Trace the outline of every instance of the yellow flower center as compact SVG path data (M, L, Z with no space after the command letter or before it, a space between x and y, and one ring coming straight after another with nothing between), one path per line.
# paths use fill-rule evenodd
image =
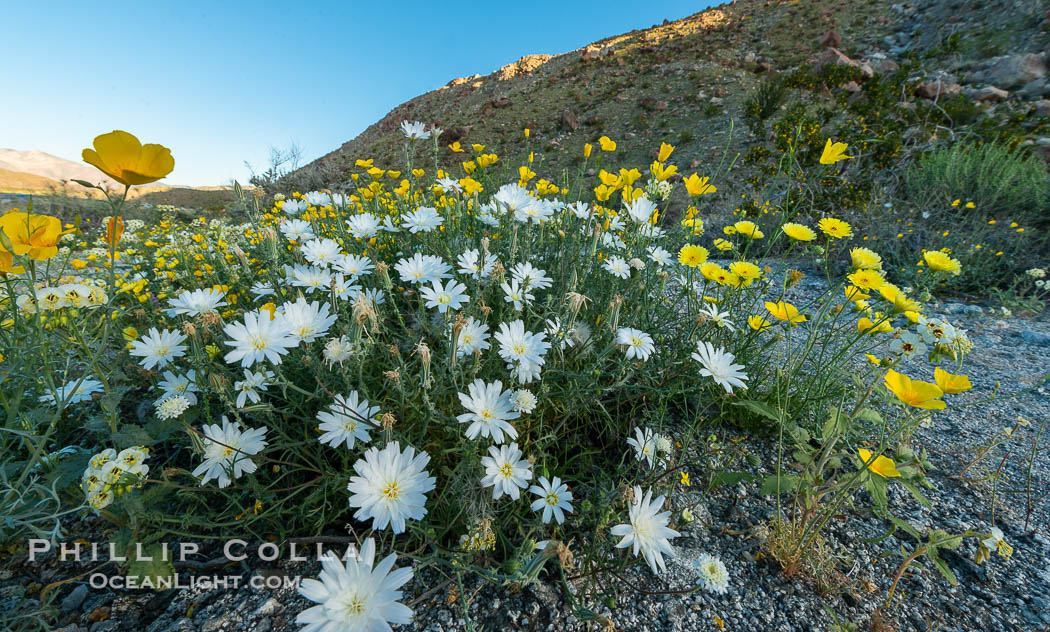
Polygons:
M500 474L504 477L508 478L512 477L513 469L509 463L504 463L506 464L501 465L499 469Z
M395 500L399 497L400 491L399 484L395 481L389 483L382 489L381 494L386 498L391 500Z

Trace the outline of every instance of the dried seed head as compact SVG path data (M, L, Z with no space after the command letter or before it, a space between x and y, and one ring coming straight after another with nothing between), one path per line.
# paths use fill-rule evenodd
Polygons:
M228 386L228 381L226 377L219 373L211 373L208 377L210 385L212 386L213 390L220 391L224 390Z
M394 426L397 421L396 417L390 412L387 412L382 414L381 420L381 424L384 430L390 430Z
M187 321L183 323L182 328L185 334L190 337L194 337L196 335L197 329L195 325L191 322Z
M590 299L584 295L579 293L570 291L566 295L566 299L570 310L575 313L579 311Z
M800 271L796 269L789 269L787 272L786 285L790 288L797 284L801 279L805 277L805 274Z
M384 371L384 375L387 379L396 383L400 381L400 372L397 370L391 370L387 371Z

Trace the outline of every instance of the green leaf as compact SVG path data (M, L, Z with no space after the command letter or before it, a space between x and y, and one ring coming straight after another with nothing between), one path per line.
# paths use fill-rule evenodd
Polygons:
M892 524L910 534L917 540L921 540L921 536L917 529L912 526L909 522L895 517L889 514L888 518Z
M887 485L885 480L880 476L875 475L873 476L868 476L865 484L867 489L873 500L876 509L876 513L885 513L887 508Z
M152 445L156 442L146 431L143 427L135 425L125 425L118 431L112 435L112 439L117 447L121 449L136 446L148 446Z
M951 585L955 586L958 585L958 580L946 562L938 556L934 548L928 548L926 555L937 569Z
M778 486L780 494L793 491L798 488L799 482L799 477L792 475L772 475L764 479L760 490L760 494L765 495L773 495L778 493Z
M709 490L718 486L729 485L734 485L746 481L750 481L755 479L757 475L747 472L733 472L723 471L714 475L709 486Z
M824 425L820 430L820 438L826 441L829 439L834 439L845 432L847 420L837 407L833 407L829 412L827 419L824 423Z
M876 410L869 408L864 408L857 412L857 418L880 426L883 422L882 416Z
M915 500L920 503L924 507L929 508L933 507L931 503L926 497L922 495L918 488L913 483L904 480L898 479L897 482L904 486L908 492L912 495Z
M778 423L783 419L780 411L763 402L755 400L742 400L733 404L736 406L742 406L755 413Z

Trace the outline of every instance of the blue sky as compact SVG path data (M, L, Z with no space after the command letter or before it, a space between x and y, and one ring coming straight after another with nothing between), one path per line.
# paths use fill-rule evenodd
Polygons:
M144 142L159 142L172 148L177 165L168 182L192 185L223 184L249 177L243 161L265 168L270 148L299 143L308 161L336 148L404 101L462 76L488 73L526 54L566 52L601 38L696 13L715 2L667 0L649 3L609 1L455 2L206 2L10 2L4 9L5 33L0 40L1 78L6 94L0 101L0 148L37 149L75 161L94 136L117 128L132 132Z

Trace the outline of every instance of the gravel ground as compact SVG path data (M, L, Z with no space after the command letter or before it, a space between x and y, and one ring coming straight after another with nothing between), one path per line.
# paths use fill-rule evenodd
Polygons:
M994 495L996 524L1016 550L1010 559L995 557L979 566L973 562L977 541L968 538L960 549L942 554L961 584L953 588L931 569L915 569L902 580L897 593L903 597L878 626L871 616L884 598L900 559L899 548L912 543L892 536L877 543L864 543L886 532L888 525L862 508L847 510L827 528L827 544L838 556L848 588L823 596L799 577L789 577L763 552L761 525L775 512L774 500L759 495L756 482L719 487L698 497L697 520L682 529L666 574L658 579L644 568L604 580L607 586L621 588L615 609L598 612L619 630L656 631L718 630L720 620L728 631L827 631L834 622L826 611L869 630L1034 631L1050 629L1050 500L1050 427L1043 433L1031 473L1031 504L1026 489L1028 461L1040 423L1050 419L1050 385L1036 385L1050 370L1050 321L1005 316L993 309L951 302L938 306L945 318L967 329L975 345L964 366L975 388L952 398L953 404L974 403L938 414L932 427L919 430L914 446L927 448L934 469L929 473L931 509L923 509L899 486L890 485L890 512L916 525L959 533L970 527L987 532ZM249 578L314 577L320 566L314 562L263 562L251 559L237 566L200 572L204 574L241 575L242 587L225 589L185 588L152 593L90 589L81 578L58 589L59 626L65 632L143 631L148 632L295 631L294 617L309 605L293 588L253 587ZM472 596L467 616L442 579L425 571L409 583L407 597L416 611L414 631L439 632L466 630L599 630L599 623L581 624L567 606L557 585L549 580L514 591L468 580L462 590ZM23 554L5 562L0 570L0 609L35 598L40 586L80 572L49 557L30 565ZM691 563L704 553L716 554L727 566L731 579L726 595L698 592L681 595L641 594L627 588L626 581L650 593L688 589L696 579ZM979 447L1021 415L1032 423L959 478L959 472ZM751 471L769 474L776 463L776 443L748 438L745 450L761 463ZM800 302L823 287L810 275L795 288L791 298ZM980 403L995 393L1008 394L1036 387L1028 395ZM981 472L1001 471L997 494ZM908 373L929 379L923 362L914 362Z

